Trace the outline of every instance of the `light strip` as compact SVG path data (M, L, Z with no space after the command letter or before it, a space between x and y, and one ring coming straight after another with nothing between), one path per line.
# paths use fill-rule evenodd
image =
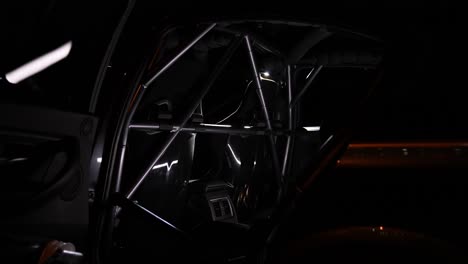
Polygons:
M173 165L178 164L178 160L175 160L170 163L170 164L166 162L167 163L159 164L155 165L152 169L154 170L159 169L164 167L167 168L168 171L170 171Z
M201 123L200 125L204 126L215 127L231 128L233 126L226 124L211 124Z
M302 127L305 129L309 132L310 132L320 131L320 126L311 126L309 127Z
M6 74L7 81L13 84L16 84L27 78L40 72L54 64L62 60L68 56L72 47L72 42L70 41L55 49L29 62Z
M231 153L232 153L233 157L235 160L237 164L241 165L241 163L240 159L238 159L233 150L230 144L227 144L229 149L230 149Z

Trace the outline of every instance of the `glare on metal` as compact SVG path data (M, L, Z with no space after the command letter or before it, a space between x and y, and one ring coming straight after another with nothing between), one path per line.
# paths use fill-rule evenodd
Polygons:
M228 124L212 124L202 123L200 125L202 126L215 127L231 128L232 126Z
M166 162L167 163L158 164L153 167L153 171L154 170L158 169L166 167L165 168L168 170L166 171L170 171L173 165L178 164L178 160L175 160L170 163Z
M228 144L228 148L229 148L231 152L233 157L238 165L241 165L241 161L236 155L230 144Z

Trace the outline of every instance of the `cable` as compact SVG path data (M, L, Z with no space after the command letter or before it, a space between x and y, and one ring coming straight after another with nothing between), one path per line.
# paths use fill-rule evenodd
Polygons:
M247 85L247 86L245 90L241 101L239 105L235 110L235 111L230 114L224 118L220 121L216 122L216 124L219 124L225 121L231 117L239 111L242 106L243 103L246 95L251 84L252 84L253 80L251 80Z

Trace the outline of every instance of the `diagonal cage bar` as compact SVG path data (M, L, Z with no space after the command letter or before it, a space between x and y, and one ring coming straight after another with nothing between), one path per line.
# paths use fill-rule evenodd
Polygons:
M242 128L230 127L232 126L224 127L212 127L207 124L196 125L190 124L186 124L181 130L185 132L200 133L219 134L223 134L245 136L263 136L271 134L278 136L283 135L287 135L291 134L291 131L282 129L282 130L277 129L272 131L269 131L263 128L254 128L249 126ZM132 123L129 128L132 130L147 131L167 131L172 132L176 131L180 127L169 124L151 123Z
M236 38L216 66L214 70L209 77L207 82L204 87L199 96L193 103L190 108L190 109L185 115L177 129L169 138L166 142L163 147L159 152L153 159L150 165L146 168L132 188L129 191L126 195L127 198L131 198L136 191L143 182L156 163L158 162L178 135L182 130L182 129L190 119L193 114L197 109L201 101L205 96L208 92L231 58L234 54L241 42L241 38ZM130 123L127 128L129 130Z
M320 71L322 70L323 66L324 65L320 65L312 74L312 76L310 76L307 82L304 86L299 92L289 105L289 108L292 109L294 108L304 94L310 86Z
M216 26L216 23L211 24L203 31L198 35L189 43L172 59L151 78L137 90L135 94L134 99L128 108L128 113L127 117L125 121L124 129L122 139L120 155L119 160L119 165L117 171L115 191L118 192L120 191L120 185L122 176L127 144L129 128L128 128L135 113L137 107L142 99L147 87L153 82L162 74L168 69L183 55ZM142 87L144 89L139 89Z
M159 71L150 78L143 86L145 89L149 86L163 73L170 67L183 55L195 45L200 40L216 26L216 23L214 23L210 25L200 34L188 45L180 52L170 61Z

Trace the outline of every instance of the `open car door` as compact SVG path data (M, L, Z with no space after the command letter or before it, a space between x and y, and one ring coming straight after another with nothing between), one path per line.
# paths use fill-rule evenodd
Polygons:
M2 208L0 240L3 255L9 259L15 260L19 263L38 260L44 248L54 240L72 242L77 248L82 248L87 236L88 224L88 177L89 165L96 127L97 119L92 116L40 107L2 104L0 108L0 174L2 178L0 201Z
M121 26L122 16L130 9L125 1L117 1L113 12L108 12L106 3L95 4L92 9L85 3L59 3L52 0L39 3L18 4L9 3L1 8L1 29L5 39L0 48L0 161L0 206L0 256L1 262L20 263L79 263L86 255L89 239L89 209L93 199L93 190L101 162L101 152L93 148L102 145L103 136L97 145L96 135L101 125L97 108L101 81L108 66L108 59L112 52Z

